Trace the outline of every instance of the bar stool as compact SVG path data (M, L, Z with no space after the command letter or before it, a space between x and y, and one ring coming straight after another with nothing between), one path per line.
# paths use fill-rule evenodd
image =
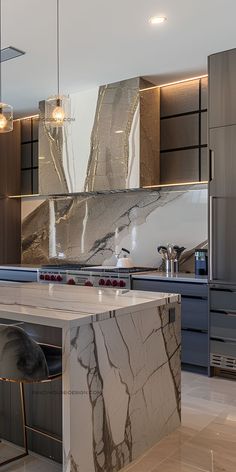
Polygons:
M0 463L0 467L22 458L28 455L28 450L27 431L29 430L56 441L62 443L62 440L55 435L47 433L37 428L33 428L27 424L25 402L24 383L36 383L49 382L61 378L62 374L62 350L60 347L36 343L20 326L14 325L0 325L0 380L7 382L15 382L19 384L20 392L22 421L23 427L24 449L24 453Z

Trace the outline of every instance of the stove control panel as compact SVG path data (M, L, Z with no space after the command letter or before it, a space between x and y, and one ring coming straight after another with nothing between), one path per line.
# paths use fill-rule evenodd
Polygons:
M76 271L64 270L58 271L51 269L40 269L38 275L38 282L43 283L49 283L64 284L90 287L113 288L119 289L120 288L125 288L130 289L131 285L130 276L129 274L112 272L107 271L102 272L82 271Z
M41 269L38 274L38 282L45 283L64 283L64 285L67 281L67 275L66 271L57 272L44 270Z
M72 285L86 286L90 287L95 286L93 287L110 288L130 288L130 279L129 275L125 274L107 273L100 273L92 272L82 271L80 272L68 273L67 284Z

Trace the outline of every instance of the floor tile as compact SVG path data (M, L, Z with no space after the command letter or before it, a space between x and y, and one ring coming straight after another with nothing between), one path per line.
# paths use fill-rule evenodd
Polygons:
M24 458L2 467L1 468L1 472L62 472L62 465L56 463L47 459L42 458L36 455L29 455ZM0 462L8 459L12 457L23 452L20 448L12 447L8 444L0 443Z

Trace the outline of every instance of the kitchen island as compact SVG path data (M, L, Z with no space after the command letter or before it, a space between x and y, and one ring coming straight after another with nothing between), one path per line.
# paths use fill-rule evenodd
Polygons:
M59 328L62 333L63 361L62 392L63 438L63 472L116 472L139 456L148 448L180 425L180 296L171 294L71 286L61 286L50 284L10 284L3 282L0 286L0 319L22 321L27 324Z

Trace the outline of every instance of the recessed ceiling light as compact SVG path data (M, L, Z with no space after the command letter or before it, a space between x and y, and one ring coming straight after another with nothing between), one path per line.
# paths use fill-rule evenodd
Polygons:
M149 19L149 23L153 25L164 23L167 19L166 17L162 16L154 16Z

